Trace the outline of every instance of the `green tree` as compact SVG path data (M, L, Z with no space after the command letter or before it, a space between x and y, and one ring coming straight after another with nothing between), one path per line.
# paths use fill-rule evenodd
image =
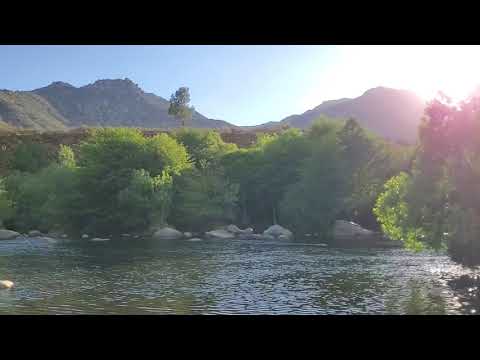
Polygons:
M180 87L175 93L171 95L168 113L173 116L177 119L181 120L183 128L187 120L191 119L193 115L195 110L193 106L189 106L190 100L190 93L188 87Z
M51 161L50 154L46 145L40 143L30 142L20 144L17 148L16 148L10 161L9 167L13 171L17 171L34 173L47 166L48 166Z
M280 206L283 221L298 233L302 234L315 232L320 233L327 238L331 229L332 225L343 205L343 200L346 195L347 183L345 179L345 161L342 157L342 149L338 142L336 126L325 126L324 131L315 134L315 140L312 144L312 154L302 164L299 180L289 186Z
M193 168L185 172L175 180L175 187L174 204L171 217L169 222L182 229L186 229L196 231L204 231L210 229L215 226L226 224L233 221L235 217L235 209L237 201L238 186L229 182L224 176L223 171L220 167L208 167L201 169Z
M191 162L199 169L208 166L213 166L221 160L222 156L235 151L238 149L235 144L225 143L217 131L210 130L192 129L183 128L175 132L175 137L179 143L183 144L187 150Z

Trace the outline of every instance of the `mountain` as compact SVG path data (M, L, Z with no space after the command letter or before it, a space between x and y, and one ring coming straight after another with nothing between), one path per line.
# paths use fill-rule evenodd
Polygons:
M413 92L406 90L400 90L383 87L377 87L367 91L359 97L351 99L347 98L326 101L313 109L309 110L302 114L289 116L276 123L272 122L258 126L263 128L287 125L291 127L306 128L310 126L312 122L322 116L334 118L355 118L360 124L374 133L388 139L411 143L415 141L417 134L417 129L425 110L426 103Z
M127 78L126 79L100 80L82 87L76 87L64 82L55 82L45 87L30 91L18 91L0 90L0 130L10 127L29 128L39 130L58 130L86 126L117 126L151 128L174 128L180 126L179 122L168 114L169 101L152 93L146 93L136 84ZM191 125L195 127L216 129L231 128L253 130L276 128L286 126L301 128L307 128L322 115L333 118L355 118L361 125L380 136L393 140L412 143L416 140L418 126L425 109L425 102L411 91L394 89L383 87L377 87L367 91L359 97L325 101L318 106L299 115L291 115L278 122L271 122L255 126L238 127L222 120L210 119L195 111Z
M152 93L147 93L129 79L117 79L113 80L99 80L91 84L79 88L64 82L55 82L45 87L30 91L16 91L0 90L0 124L5 124L16 127L29 128L40 130L64 129L85 126L118 126L152 128L174 128L181 124L173 117L168 115L169 102L165 99ZM204 128L229 128L235 126L224 121L210 119L195 111L192 121L195 127Z

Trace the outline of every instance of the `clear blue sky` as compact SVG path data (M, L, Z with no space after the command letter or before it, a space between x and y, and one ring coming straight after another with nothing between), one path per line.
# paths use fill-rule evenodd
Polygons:
M359 96L370 87L385 86L408 88L426 94L437 85L433 80L441 78L437 72L446 70L438 68L434 71L446 49L442 48L435 53L435 61L427 61L433 52L429 47L399 47L311 46L197 46L0 46L0 89L30 90L47 85L54 81L64 81L76 86L82 86L100 79L129 78L146 91L154 93L168 99L171 93L181 86L189 86L193 103L198 111L208 117L226 120L238 125L248 125L280 120L289 115L303 112L329 99ZM476 70L477 59L473 55L480 54L477 48L466 49L466 53ZM458 82L459 77L453 69L465 68L465 64L455 63L450 77ZM453 63L450 56L444 66L449 66ZM467 72L464 79L470 79L472 74ZM461 88L464 84L459 82L456 86Z

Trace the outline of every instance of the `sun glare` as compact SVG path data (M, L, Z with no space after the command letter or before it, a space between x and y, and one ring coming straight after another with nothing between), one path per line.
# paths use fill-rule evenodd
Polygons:
M480 46L370 46L338 46L338 56L323 72L321 84L318 89L317 96L321 94L324 100L336 98L333 94L352 96L359 96L364 91L377 86L383 86L401 89L407 89L416 93L426 101L433 99L440 90L454 101L465 99L480 85ZM327 95L327 89L332 93Z

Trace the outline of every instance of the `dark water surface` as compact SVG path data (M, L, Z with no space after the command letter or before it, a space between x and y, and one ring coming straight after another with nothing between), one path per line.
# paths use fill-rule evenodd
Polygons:
M437 254L413 254L403 250L336 250L313 244L266 243L254 240L189 242L184 240L168 243L137 239L97 243L49 242L43 239L0 241L0 279L14 280L16 287L10 290L0 290L0 314L454 314L461 313L457 299L442 279L442 274L458 273L462 270L445 256Z

